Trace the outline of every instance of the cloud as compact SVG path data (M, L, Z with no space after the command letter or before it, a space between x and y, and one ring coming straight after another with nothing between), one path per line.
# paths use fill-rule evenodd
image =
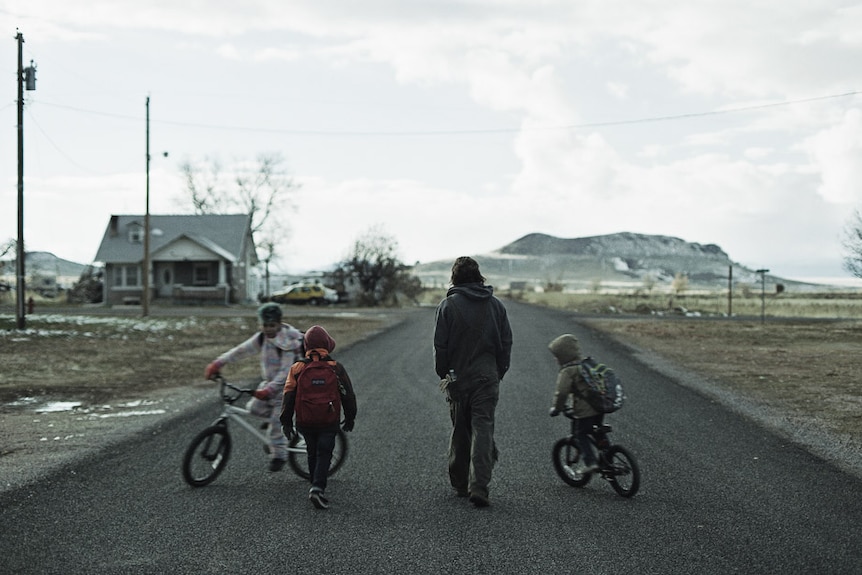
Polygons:
M862 201L862 191L859 186L862 181L862 165L859 160L862 156L862 113L857 107L847 111L839 123L821 131L810 137L803 144L821 175L821 183L816 190L827 201L831 203L857 204Z
M45 55L35 100L65 106L66 116L33 106L40 163L28 173L28 204L41 213L29 228L35 231L43 219L58 227L64 220L48 213L60 206L73 210L62 191L92 198L96 213L79 216L100 234L109 211L140 212L140 122L94 114L70 123L70 107L142 113L141 95L153 82L160 120L173 120L155 132L176 155L252 157L267 150L284 150L304 186L286 260L338 259L353 238L380 221L397 237L407 260L424 260L490 250L535 230L565 237L626 231L674 235L769 260L814 251L837 256L834 230L858 200L861 180L859 96L815 100L860 89L849 84L862 64L862 8L771 0L764 2L630 3L625 10L603 1L467 1L407 3L394 0L289 2L263 0L178 3L164 0L133 4L125 0L31 0L7 2L6 12L28 24L28 40ZM331 201L333 229L311 253L303 242L317 233L315 207L321 198ZM72 177L53 171L69 161L48 161L51 146L85 166L98 166L105 177ZM73 67L85 60L92 70L125 70L111 82ZM489 129L468 139L454 136L477 126ZM0 141L0 156L12 158L13 152ZM253 130L219 130L216 126L257 127Z

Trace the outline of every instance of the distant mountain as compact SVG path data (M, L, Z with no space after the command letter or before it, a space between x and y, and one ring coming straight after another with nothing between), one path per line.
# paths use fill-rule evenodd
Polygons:
M678 274L687 275L691 287L709 287L726 286L731 266L734 281L753 283L761 279L755 271L735 263L718 245L693 243L674 237L623 232L609 235L565 239L539 233L529 234L491 253L472 256L479 262L483 275L493 284L504 288L512 282L525 282L535 285L561 283L570 288L586 287L599 282L608 288L616 284L642 283L648 275L656 284L669 283ZM417 265L413 271L427 283L439 283L443 286L448 281L452 260ZM769 283L799 284L798 283L767 275Z
M85 265L60 258L49 252L39 251L25 253L25 271L28 276L37 273L45 276L68 277L78 278L86 266ZM6 270L14 270L14 265L15 255L13 252L10 259L6 259L3 266L4 274ZM10 272L14 275L14 271Z

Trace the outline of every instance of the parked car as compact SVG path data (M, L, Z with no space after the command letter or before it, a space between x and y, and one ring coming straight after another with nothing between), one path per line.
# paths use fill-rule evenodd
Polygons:
M270 295L270 300L277 303L288 304L298 304L325 305L339 302L339 297L336 291L319 284L295 284L274 292Z

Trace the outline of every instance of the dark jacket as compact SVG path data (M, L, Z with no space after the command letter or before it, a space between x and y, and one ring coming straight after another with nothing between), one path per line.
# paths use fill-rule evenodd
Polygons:
M442 378L453 369L458 379L470 380L481 377L499 381L509 369L512 343L512 334L505 307L493 294L493 287L477 282L452 286L437 308L434 338L434 350L435 372Z

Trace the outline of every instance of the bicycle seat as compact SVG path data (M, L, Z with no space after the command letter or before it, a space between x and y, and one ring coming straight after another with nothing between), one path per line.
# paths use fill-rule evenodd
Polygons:
M594 433L602 434L611 432L612 431L612 427L610 425L606 424L601 424L603 425L594 426L593 429Z

